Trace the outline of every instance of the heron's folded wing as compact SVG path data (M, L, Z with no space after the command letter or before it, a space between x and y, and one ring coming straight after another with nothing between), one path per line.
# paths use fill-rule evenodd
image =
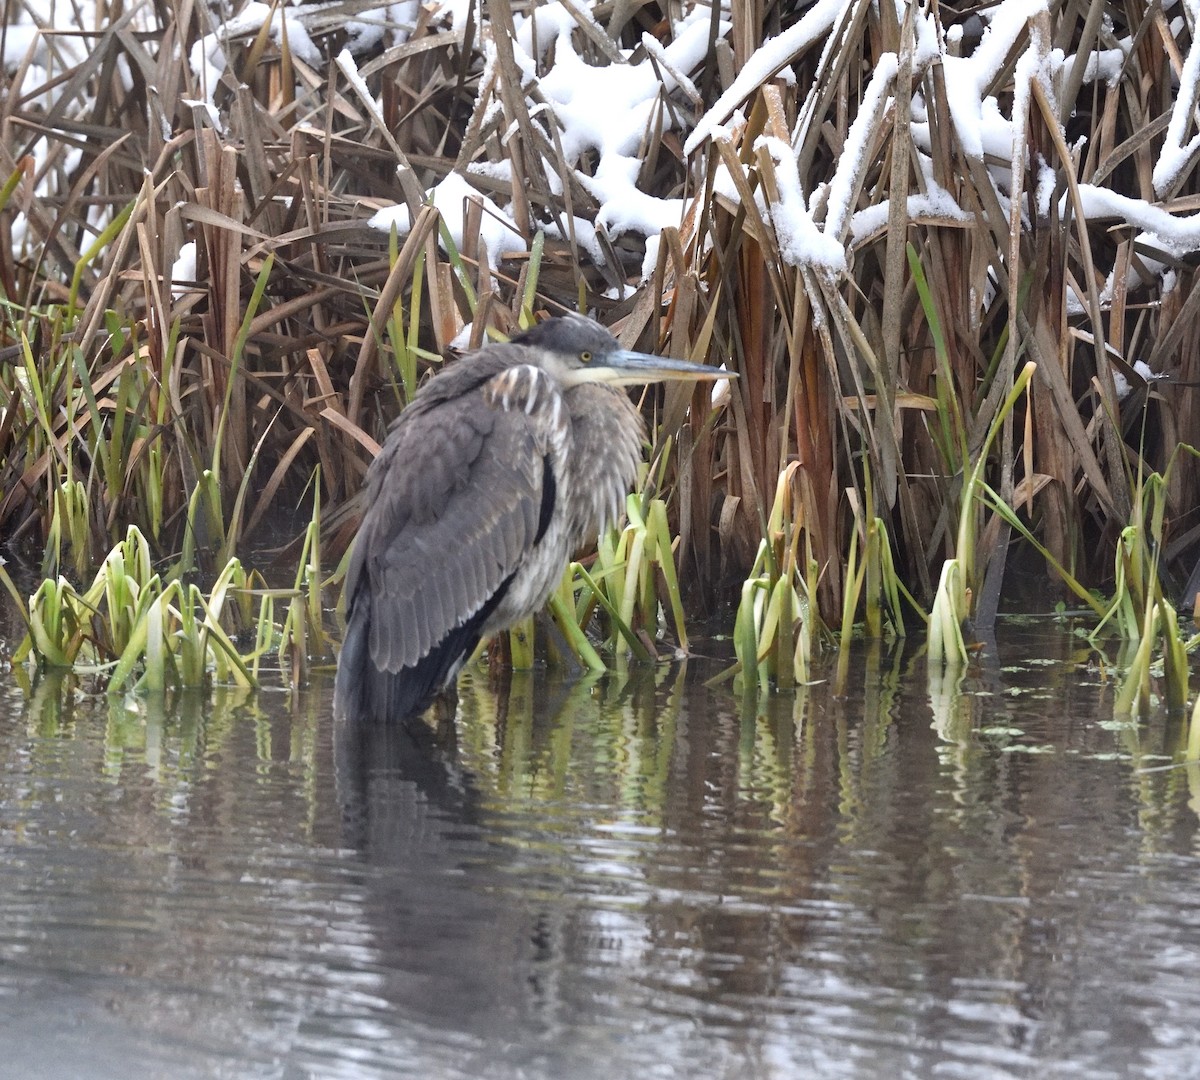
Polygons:
M362 586L372 589L369 652L377 668L394 672L415 664L452 631L481 610L517 568L537 536L546 474L544 420L519 408L496 408L475 393L420 413L397 427L372 471L368 492L371 501L358 542L361 551L359 572L367 570Z

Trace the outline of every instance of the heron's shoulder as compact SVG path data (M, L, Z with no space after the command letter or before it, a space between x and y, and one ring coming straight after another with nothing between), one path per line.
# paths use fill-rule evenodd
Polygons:
M413 399L412 406L422 410L464 398L487 384L497 376L514 367L524 366L522 352L507 344L494 344L446 363L440 371L422 385Z
M414 405L426 410L445 403L466 399L478 390L491 407L505 411L522 411L528 414L539 408L552 408L553 400L562 396L555 379L536 363L531 363L528 352L510 343L490 345L449 364L423 386L414 400Z
M483 396L491 407L505 411L519 411L531 416L535 413L559 413L562 409L561 392L554 378L538 366L526 363L518 363L506 366L497 372L482 385Z
M490 348L447 363L440 371L422 385L413 399L412 407L427 408L462 398L478 388L505 368L511 365L511 361L491 355Z

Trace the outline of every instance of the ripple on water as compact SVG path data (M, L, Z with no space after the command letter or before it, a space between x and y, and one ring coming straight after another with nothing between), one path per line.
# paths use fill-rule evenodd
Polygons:
M838 699L822 687L751 710L670 668L589 689L544 678L515 682L507 697L465 681L455 748L424 754L334 744L325 690L296 699L192 700L170 711L83 698L63 703L0 690L12 718L0 733L0 1032L8 1063L23 1076L126 1077L131 1060L157 1076L606 1078L611 1077L1062 1077L1199 1076L1200 946L1196 815L1186 770L1140 771L1174 757L1180 732L1163 718L1114 728L1107 688L1073 680L1069 646L1043 645L1054 664L1010 663L934 693L909 661L873 663L879 681ZM1006 753L1014 739L1050 752Z

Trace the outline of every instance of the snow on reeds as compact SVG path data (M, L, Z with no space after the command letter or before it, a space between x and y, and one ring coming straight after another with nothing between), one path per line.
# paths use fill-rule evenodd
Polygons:
M742 375L715 414L706 395L675 387L653 401L658 439L675 447L663 484L681 537L681 576L710 601L751 569L781 474L793 488L793 521L816 568L810 599L831 626L844 622L845 561L855 531L877 521L893 547L895 572L927 607L944 561L957 556L965 475L984 477L1059 565L1086 582L1105 583L1139 466L1161 470L1177 443L1200 444L1197 258L1200 248L1195 7L1016 0L966 7L852 0L762 4L488 3L189 4L158 0L107 7L30 0L8 6L0 116L0 535L48 539L63 492L85 490L93 551L104 552L133 523L170 553L190 528L258 539L320 466L326 531L336 548L354 533L356 492L373 449L420 376L454 342L475 344L541 313L585 306L638 346L727 364ZM1166 485L1165 565L1185 566L1200 545L1200 471L1185 454ZM992 512L982 515L967 590L986 624L1002 593L1013 526ZM1027 398L1002 413L1026 361L1038 364Z

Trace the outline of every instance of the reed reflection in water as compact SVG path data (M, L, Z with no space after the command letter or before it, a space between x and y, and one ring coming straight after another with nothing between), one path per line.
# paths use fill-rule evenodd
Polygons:
M814 685L795 696L745 703L702 682L716 667L662 668L588 682L534 674L495 688L481 674L464 679L457 717L444 730L364 731L332 723L328 692L105 700L52 680L0 690L9 720L0 730L0 1035L14 1076L128 1076L130 1060L146 1063L142 1075L531 1077L692 1076L1179 1076L1196 1075L1199 939L1196 770L1173 767L1186 732L1165 716L1134 725L1112 717L1111 689L1066 633L1008 638L999 663L938 683L915 655L859 652L847 697Z

